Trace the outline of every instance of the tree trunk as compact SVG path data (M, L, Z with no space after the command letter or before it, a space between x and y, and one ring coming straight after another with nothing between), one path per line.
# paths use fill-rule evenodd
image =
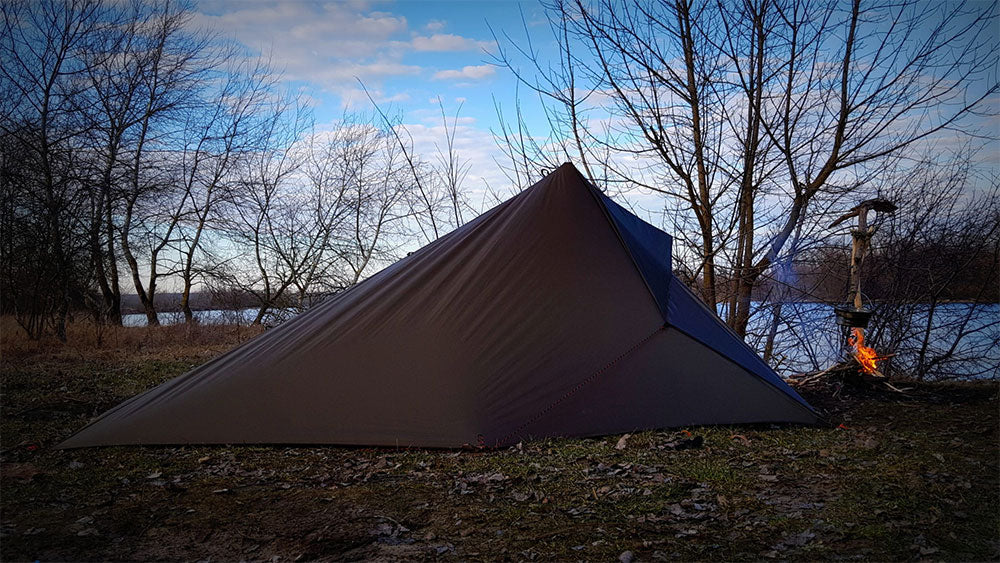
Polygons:
M184 286L181 299L181 308L183 312L186 324L190 324L194 323L193 311L191 310L189 300L190 300L191 286L191 281L189 277L185 276L184 279Z
M159 326L159 321L152 298L152 287L148 294L141 280L138 262L131 250L129 239L130 226L133 209L137 195L134 195L132 200L128 204L122 230L121 239L122 250L128 264L136 291L147 318L147 324L150 326Z
M251 324L257 326L261 325L264 317L269 309L267 305L260 306L256 315L254 319Z
M716 283L714 257L715 250L711 232L703 230L703 250L705 254L704 259L702 297L713 312L717 312L717 306Z

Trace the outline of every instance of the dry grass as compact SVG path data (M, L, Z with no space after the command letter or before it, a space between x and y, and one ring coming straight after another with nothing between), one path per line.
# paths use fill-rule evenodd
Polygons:
M6 362L16 362L39 358L55 357L84 358L97 354L105 359L128 356L187 355L203 351L224 350L229 349L260 334L265 328L258 326L181 324L156 327L130 327L100 326L88 319L71 322L67 327L67 341L63 343L50 334L37 341L30 339L11 315L0 316L0 357Z

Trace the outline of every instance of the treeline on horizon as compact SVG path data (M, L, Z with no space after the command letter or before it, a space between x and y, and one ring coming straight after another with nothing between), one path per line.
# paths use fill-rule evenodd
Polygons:
M1000 271L992 265L994 258L987 249L957 249L954 245L920 248L906 256L908 266L888 264L883 251L877 248L862 267L865 297L872 302L891 302L900 300L897 284L906 279L917 295L936 296L936 301L991 304L1000 303ZM833 305L847 302L850 250L829 248L801 257L793 265L789 279L784 281L768 278L755 288L754 301L770 302L775 294L781 292L787 302L813 302ZM235 289L211 291L192 291L187 302L191 310L243 310L256 308L260 302L252 292ZM161 292L157 309L162 312L182 312L183 292ZM145 313L137 293L122 294L122 313L127 314ZM970 264L963 269L961 277L951 276L951 261L964 253ZM291 298L274 303L280 309L294 309L300 306L299 300ZM319 293L307 297L308 304L316 304L330 294ZM698 288L698 280L684 279L684 271L678 270L673 273L694 288ZM934 279L949 280L937 291L931 286ZM0 314L14 314L13 310L5 309L0 301ZM87 314L86 307L79 307L76 312ZM983 291L990 287L997 287L998 291Z

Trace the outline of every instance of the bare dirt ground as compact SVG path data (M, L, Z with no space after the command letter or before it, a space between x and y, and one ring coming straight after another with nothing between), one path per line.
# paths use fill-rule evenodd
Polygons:
M921 386L910 395L807 397L829 412L829 427L701 427L590 439L557 439L486 452L368 449L333 447L164 447L55 450L53 446L115 403L214 357L249 336L245 329L197 328L127 329L66 345L22 342L3 329L0 401L0 557L4 561L33 560L489 560L746 559L1000 560L1000 479L997 384Z

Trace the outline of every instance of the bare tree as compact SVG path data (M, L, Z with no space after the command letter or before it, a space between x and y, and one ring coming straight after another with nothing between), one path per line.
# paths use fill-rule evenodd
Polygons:
M404 192L411 209L411 216L426 243L434 241L448 230L449 224L441 215L447 216L446 208L451 206L456 225L460 219L459 204L461 196L457 191L452 193L451 188L457 188L461 173L453 151L449 149L449 157L439 161L445 165L450 164L455 168L449 173L446 169L437 174L431 168L429 164L421 159L414 149L414 143L410 131L400 123L398 116L393 120L379 105L362 82L361 86L382 122L385 129L395 141L399 156L403 158L410 172L411 189ZM453 147L453 133L448 132L446 117L444 118L446 143Z
M886 194L900 203L900 210L882 224L873 242L876 246L865 264L867 291L871 295L876 317L874 341L885 352L895 354L891 361L894 371L919 379L949 379L958 377L997 376L1000 359L1000 319L996 315L996 307L982 304L997 302L1000 283L1000 181L995 176L977 190L969 190L972 167L967 156L944 166L935 158L899 177L893 186L887 186Z
M463 183L469 171L471 164L462 160L455 147L455 140L462 104L457 107L450 128L443 101L439 97L438 101L441 112L442 121L445 137L445 147L437 146L438 156L438 166L436 171L439 181L443 186L451 205L453 216L453 223L455 227L461 226L464 222L462 210L468 206L464 196Z
M187 323L195 321L190 301L193 287L200 275L196 260L199 255L212 256L204 247L205 229L218 222L218 206L232 193L239 161L253 148L254 131L260 125L254 116L266 106L267 98L274 93L276 79L265 62L258 60L237 59L232 53L225 57L228 62L221 70L221 88L202 94L207 98L199 108L188 115L185 121L180 167L181 175L180 182L184 195L180 203L187 206L180 216L176 243L172 243L180 256L178 270L182 285L180 306ZM211 269L213 265L205 264L205 268Z
M373 270L398 258L400 249L421 232L415 216L423 212L419 202L424 201L413 174L426 169L426 164L403 150L398 133L383 125L384 115L345 114L332 130L306 132L301 129L289 128L287 119L275 117L271 128L241 166L241 180L231 203L227 207L227 228L240 256L223 271L228 283L255 297L259 307L254 323L261 323L268 315L306 308L318 297L341 291L363 280ZM431 176L419 176L425 187L436 187Z
M158 325L156 296L164 280L178 282L186 322L194 321L190 297L200 281L220 282L257 300L257 323L276 310L307 307L315 297L343 290L399 256L402 247L418 236L431 240L463 221L463 180L468 168L456 153L457 114L451 124L443 113L447 149L439 149L440 169L434 169L415 154L409 132L381 116L347 116L334 132L305 136L308 120L302 106L276 92L276 78L263 60L245 56L191 27L185 6L165 1L98 2L45 0L3 3L2 130L0 170L4 312L14 312L32 337L40 337L48 324L64 339L66 321L73 308L88 307L99 323L122 324L120 275L130 277L149 325Z
M4 30L0 41L0 75L4 99L0 127L5 137L4 148L12 151L5 159L18 155L26 159L20 163L7 161L5 180L6 203L12 206L5 217L12 219L28 211L34 215L28 222L21 221L5 225L9 230L33 227L30 231L6 232L7 238L31 232L33 253L4 256L5 265L12 266L8 261L25 260L33 266L36 285L20 287L11 284L6 289L15 293L28 292L30 297L20 302L31 310L19 318L31 319L25 328L32 337L40 337L46 321L62 341L66 339L66 323L74 292L86 291L77 277L79 219L82 214L80 180L76 167L79 163L74 147L84 123L77 105L88 68L81 53L87 50L101 26L105 11L99 2L74 0L60 3L5 2L0 5ZM18 164L36 169L13 174ZM16 283L31 281L20 276Z
M185 29L191 14L168 3L153 5L148 24L140 27L139 41L142 45L124 65L138 75L141 87L133 102L139 110L127 154L127 176L123 186L120 233L121 249L149 325L159 325L155 304L157 284L162 277L172 272L161 272L161 254L175 239L178 226L185 212L191 193L177 186L183 185L170 161L176 156L173 145L183 117L195 104L198 83L218 62L205 56L207 38L190 36ZM137 243L143 247L143 256L137 256ZM143 283L143 265L148 271Z
M307 241L303 248L300 236L308 236L298 220L298 202L282 196L301 163L294 153L294 147L305 127L302 109L294 99L278 98L272 100L246 156L239 164L237 185L227 204L225 228L240 252L248 256L247 265L235 264L227 270L214 271L214 276L225 278L231 287L237 287L253 295L259 304L253 324L261 324L268 312L279 306L288 289L294 282L304 261L309 259L312 251Z
M106 320L117 325L122 324L121 301L117 254L117 241L113 213L116 186L122 170L120 159L126 141L125 134L135 123L134 106L131 98L138 90L138 77L120 66L121 59L129 57L128 53L137 47L134 42L141 19L134 17L128 20L115 18L116 25L105 26L88 52L84 53L89 87L79 105L83 108L88 121L85 133L86 143L94 168L89 189L91 193L91 210L89 236L91 258L102 301L96 316L99 322Z
M137 62L145 56L142 52L147 46L144 36L156 13L143 3L133 2L120 5L106 13L105 23L96 35L90 49L83 53L87 70L86 83L88 87L77 102L87 119L84 141L93 169L89 190L91 195L90 240L91 259L103 302L96 314L99 322L106 320L119 326L122 322L116 213L121 194L121 186L127 179L127 155L131 141L130 134L144 117L140 100L144 86L143 66Z
M684 0L643 3L579 0L547 4L562 58L558 66L546 66L532 50L515 53L501 44L497 62L513 69L522 82L564 110L556 114L562 136L576 148L594 181L596 161L610 173L606 183L622 182L663 195L668 202L682 202L684 213L672 217L681 255L697 258L691 276L700 280L702 297L711 305L728 302L728 323L741 335L747 330L753 290L783 253L816 197L844 195L875 179L888 161L951 129L971 113L985 109L984 104L999 89L991 72L997 61L990 40L996 5L947 5L917 2L863 3L859 0L827 3L791 0L704 4ZM589 115L598 110L610 126L591 128ZM516 153L530 153L516 137ZM518 66L525 59L534 76Z
M414 197L426 203L428 179L423 173L425 166L417 157L406 152L394 127L377 128L373 119L365 125L351 128L349 132L351 136L343 154L335 157L346 164L343 181L349 193L349 215L342 235L343 247L338 257L345 264L348 274L347 287L357 283L369 272L374 264L384 265L399 257L394 253L400 242L410 238L414 231L409 228L412 219L426 236L427 231L419 224L422 214L414 203ZM436 210L436 206L431 206L428 211Z

